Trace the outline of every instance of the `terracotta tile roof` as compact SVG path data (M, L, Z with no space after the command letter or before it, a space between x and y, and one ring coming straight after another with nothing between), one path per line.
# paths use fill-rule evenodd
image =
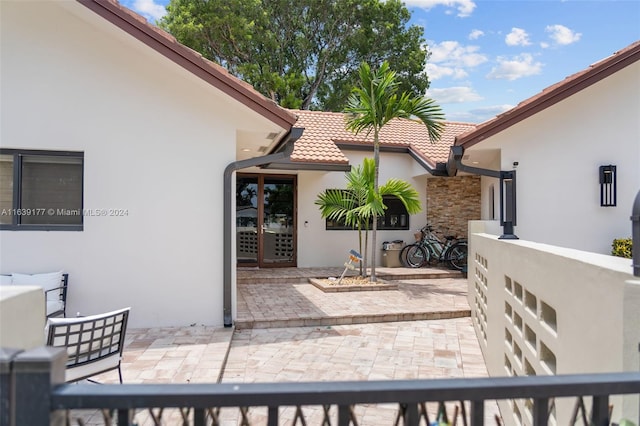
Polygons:
M255 90L251 85L229 74L225 68L205 58L199 53L181 44L171 35L158 27L147 22L145 18L120 4L115 0L76 0L105 19L191 72L285 129L290 129L293 125L306 128L303 135L296 143L291 159L294 162L339 164L348 164L348 160L338 145L360 144L364 146L372 144L373 136L362 133L357 136L345 129L344 113L295 110L288 110L281 107ZM450 147L454 142L456 136L475 128L474 124L466 123L446 122L444 134L440 141L430 144L428 133L424 125L407 119L395 119L382 129L380 136L381 146L389 147L407 148L434 167L438 163L446 162Z
M170 34L156 26L148 23L144 17L121 5L115 0L76 0L102 17L197 76L201 78L276 124L288 130L295 123L296 119L292 113L264 96L247 83L229 74L225 68L205 58L199 53L181 44Z
M291 157L292 161L301 162L337 163L348 164L348 159L338 147L344 145L361 145L372 146L373 136L365 133L355 134L345 129L345 113L298 110L291 111L299 117L295 127L301 127L305 129L301 138L295 143L295 147ZM418 122L406 119L395 119L382 128L379 138L382 147L390 147L405 148L411 150L433 166L437 163L447 161L450 148L456 136L475 128L474 124L469 123L445 122L445 129L441 140L431 144L426 127Z
M515 107L477 126L476 129L459 136L456 141L456 145L461 145L467 148L553 105L578 92L596 83L618 71L640 60L640 41L636 41L627 47L600 61L593 64L586 69L576 73L553 85L546 88L541 92L521 102Z

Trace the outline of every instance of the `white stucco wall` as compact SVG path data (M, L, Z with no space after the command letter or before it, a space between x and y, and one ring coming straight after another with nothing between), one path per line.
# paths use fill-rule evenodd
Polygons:
M299 172L298 177L298 267L327 266L342 266L348 259L348 250L358 248L358 231L350 231L326 230L325 220L321 216L319 208L314 203L320 193L326 189L346 188L346 181L344 172ZM409 181L418 192L423 210L418 214L410 215L409 222L410 229L405 231L393 231L383 230L377 232L377 246L374 251L377 257L377 266L382 266L382 245L384 241L402 240L406 243L415 241L413 234L426 223L426 181L428 173L406 153L381 153L379 183L384 184L389 178L397 178ZM372 152L354 151L346 151L345 154L353 167L360 165L365 157L372 157Z
M89 315L131 305L130 327L200 324L222 325L222 301L223 244L222 239L223 169L234 160L237 130L274 132L274 125L75 2L2 2L1 25L2 100L0 141L2 148L84 151L84 208L89 209L127 209L126 217L85 217L83 232L0 231L0 273L64 270L70 274L67 312Z
M640 95L640 61L595 84L470 148L468 150L501 149L501 170L511 170L515 161L519 163L517 169L517 225L514 231L519 238L605 254L610 252L612 239L629 237L631 232L630 216L633 201L640 186ZM599 165L617 165L617 207L600 207ZM483 219L487 219L488 203L486 188L491 180L483 180Z

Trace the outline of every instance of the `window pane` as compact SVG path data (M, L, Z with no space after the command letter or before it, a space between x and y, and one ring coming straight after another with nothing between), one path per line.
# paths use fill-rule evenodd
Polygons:
M11 224L13 216L12 214L13 210L13 155L0 155L0 224Z
M401 200L394 196L384 196L383 201L387 207L384 217L379 218L378 227L380 229L385 229L389 230L400 229L404 230L409 229L408 217L409 216L405 207Z
M21 224L69 224L78 225L82 224L82 188L83 162L82 158L49 156L24 156L22 161L21 210L27 212L37 212L33 214L26 214L21 217Z

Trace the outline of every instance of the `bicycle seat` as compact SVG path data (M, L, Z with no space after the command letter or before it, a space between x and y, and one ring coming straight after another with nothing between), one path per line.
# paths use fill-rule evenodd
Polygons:
M444 237L446 238L444 239L449 240L453 240L457 238L454 236L449 235Z

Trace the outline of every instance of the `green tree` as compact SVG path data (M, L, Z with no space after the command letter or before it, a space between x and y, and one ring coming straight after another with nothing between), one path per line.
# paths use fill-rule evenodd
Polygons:
M358 86L354 87L348 101L347 111L347 129L357 134L363 131L373 134L374 168L374 185L372 193L377 204L382 204L382 195L379 190L378 182L379 178L380 152L379 133L381 128L394 118L414 119L424 124L427 128L431 143L438 140L442 132L444 116L439 106L431 99L424 97L417 97L408 92L399 93L400 85L397 74L390 69L389 63L385 61L375 72L367 63L363 63L359 69L360 82ZM378 209L372 209L373 218L372 235L372 247L376 247L376 237ZM373 255L371 265L371 281L376 281L375 267L377 266Z
M400 0L171 0L167 7L167 14L158 24L175 36L177 40L223 66L231 73L249 83L262 93L284 107L341 111L358 77L358 68L361 62L379 63L386 59L399 72L398 79L403 89L417 95L423 94L430 84L424 69L428 54L425 45L422 27L408 25L411 14Z
M374 160L370 158L365 158L362 164L345 174L347 181L346 190L336 189L329 189L318 195L315 204L320 206L322 217L337 221L344 221L345 225L358 229L359 251L363 256L363 260L360 265L360 275L364 275L368 265L368 233L371 220L377 215L383 215L386 208L381 198L388 195L396 196L405 206L409 214L418 213L421 209L418 192L407 182L399 179L392 178L379 188L379 198L374 190L375 168Z

